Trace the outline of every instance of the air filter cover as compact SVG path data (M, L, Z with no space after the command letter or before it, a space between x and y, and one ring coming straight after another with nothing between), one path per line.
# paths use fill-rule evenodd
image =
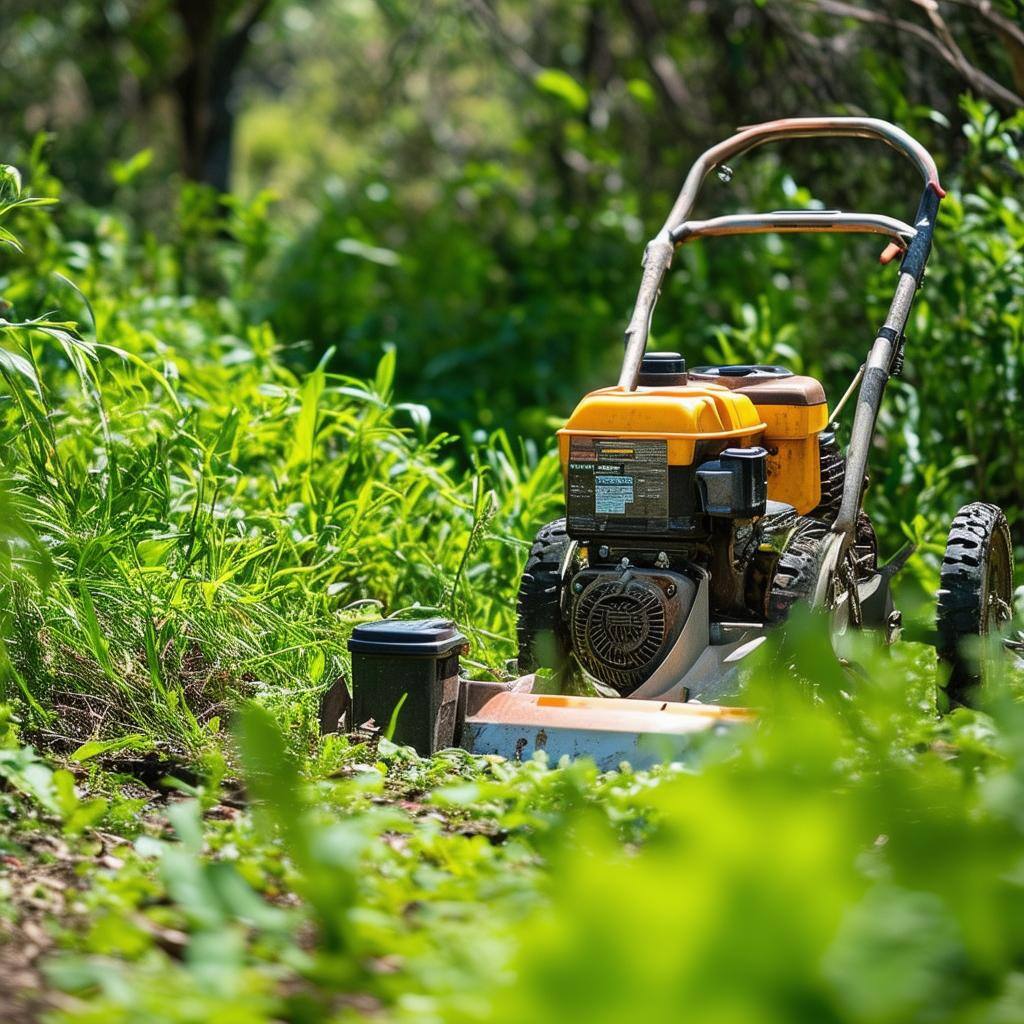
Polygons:
M624 695L631 693L650 677L674 644L690 609L695 586L688 578L674 572L631 569L611 571L585 570L574 577L574 588L582 587L572 605L570 621L573 649L580 663L590 675Z

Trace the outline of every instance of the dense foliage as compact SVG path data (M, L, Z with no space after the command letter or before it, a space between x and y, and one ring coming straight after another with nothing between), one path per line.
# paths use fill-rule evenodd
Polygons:
M17 125L0 179L0 1014L9 1021L242 1022L526 1020L1012 1024L1024 1007L1024 689L1012 658L990 681L982 709L937 716L935 656L926 644L945 529L959 504L981 496L1004 505L1020 546L1024 497L1020 403L1024 377L1024 117L998 88L957 100L961 72L902 59L918 45L881 25L830 36L829 4L689 4L686 33L669 31L667 3L502 5L293 4L15 4L19 30L0 43L20 84L0 89L0 111ZM355 623L383 614L451 614L470 634L473 675L502 677L512 655L514 590L529 539L561 506L551 431L581 392L612 377L643 241L658 225L685 163L735 121L809 108L811 99L839 112L863 107L895 118L936 146L947 187L933 260L910 327L905 374L889 387L868 498L887 551L907 536L920 543L900 586L910 639L888 654L865 644L851 672L835 663L818 622L800 616L752 665L743 699L759 709L758 725L710 740L687 766L599 773L589 763L519 765L451 750L428 760L387 742L318 733L319 698L348 671L346 641ZM823 375L833 402L857 367L889 300L894 268L875 267L873 243L768 237L683 250L654 322L657 344L700 360L772 360ZM859 206L910 217L918 184L883 151L853 144L766 151L737 165L732 183L710 179L704 208ZM239 31L256 57L241 65L234 192L176 178L166 102L203 78ZM943 4L965 59L1015 88L1015 34L971 34L976 5ZM182 168L200 180L212 147L189 136ZM672 67L717 85L694 90ZM103 45L118 56L116 90Z
M7 927L40 931L56 1020L562 1019L639 1020L687 1006L703 1020L1012 1020L1020 998L1020 783L1024 730L1012 680L993 682L991 713L934 718L936 669L929 649L908 643L893 659L865 651L866 678L852 680L830 664L819 630L807 622L755 670L747 697L763 709L758 730L708 746L696 775L676 769L601 775L584 763L552 769L451 753L426 762L381 740L376 749L316 734L317 698L345 666L344 642L354 621L418 606L452 613L472 630L475 667L500 673L510 648L512 593L525 538L558 507L555 460L498 432L476 445L436 435L427 408L393 399L394 349L386 352L372 381L288 368L270 327L245 318L249 276L264 257L261 203L181 216L190 246L133 237L129 220L79 207L58 213L31 195L59 192L38 150L27 188L12 170L4 177L5 222L18 229L5 278L3 447L7 515L3 582L8 714L0 771L6 782ZM993 194L959 197L946 208L962 258L936 271L949 295L929 293L916 318L920 349L954 368L972 352L949 343L949 306L987 276L1008 290L972 303L976 318L1011 340L1020 291L1014 274L1015 206ZM904 424L886 449L928 484L907 507L904 528L922 533L941 518L957 466L920 460L921 437L948 436L948 407L923 409L918 388L899 384L894 405ZM719 336L724 351L799 358L763 303L745 325ZM1018 351L1004 340L1006 357L942 384L946 395L978 386L1003 401ZM880 507L898 522L908 479L883 474ZM241 770L258 812L241 809L222 782ZM204 273L229 283L229 299L181 287ZM914 563L923 591L935 584L929 550ZM980 121L978 152L1010 136ZM84 245L65 233L84 222L95 241ZM223 743L230 720L240 743ZM25 743L48 746L49 762Z

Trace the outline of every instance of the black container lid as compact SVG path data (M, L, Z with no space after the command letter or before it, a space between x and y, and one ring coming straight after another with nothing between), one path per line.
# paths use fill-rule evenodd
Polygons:
M656 386L682 384L687 383L686 366L684 358L678 352L646 352L643 358L638 376L638 383L647 386Z
M467 643L466 637L460 632L452 620L441 618L406 620L385 619L362 624L355 628L348 643L349 652L403 656L432 656L443 657Z

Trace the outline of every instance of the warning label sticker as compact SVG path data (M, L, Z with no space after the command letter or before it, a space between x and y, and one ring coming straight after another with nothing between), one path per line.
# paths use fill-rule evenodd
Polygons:
M632 504L634 499L633 476L624 476L595 475L595 510L597 514L625 514L627 504Z
M664 522L669 516L667 441L657 439L630 440L617 438L575 436L571 439L568 473L567 513L577 529L602 529L608 516L643 522Z

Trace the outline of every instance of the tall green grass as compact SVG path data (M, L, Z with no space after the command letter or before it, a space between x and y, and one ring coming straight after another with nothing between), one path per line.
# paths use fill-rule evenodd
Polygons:
M295 336L282 342L260 316L275 288L273 255L281 251L265 196L219 204L203 189L182 189L173 232L163 239L143 234L124 213L52 204L61 192L38 146L29 157L28 188L12 169L0 181L4 252L0 291L7 305L0 331L0 463L11 505L22 511L3 578L9 655L1 668L7 692L29 702L33 722L54 741L142 732L176 748L199 748L221 728L232 701L254 695L303 729L312 729L317 696L346 670L345 642L354 622L373 615L439 612L457 617L474 639L469 663L478 674L498 673L511 654L513 595L527 539L558 512L558 466L545 448L498 431L458 437L436 432L427 405L395 398L397 362L422 359L419 348L381 348L375 376L367 382L331 371L349 361L347 350L328 349L310 370L310 344ZM893 382L881 420L868 503L888 548L906 534L921 545L909 571L911 607L931 592L951 512L968 499L1003 500L1013 524L1021 497L1017 460L1023 219L1008 189L1022 171L1013 121L1001 121L980 105L973 113L964 180L992 179L970 194L954 191L945 204L933 265L913 318L905 380ZM796 334L789 291L765 287L756 303L725 302L716 315L736 313L731 325L713 325L694 294L735 294L736 280L719 280L690 252L682 268L695 288L667 293L660 340L693 351L672 312L698 324L707 356L788 361L798 368L853 371L855 355L833 352L825 339ZM807 288L826 288L843 276L843 251L827 246L802 265ZM461 375L455 371L435 397L445 420ZM870 308L881 317L888 278L872 278ZM782 274L787 254L773 250L763 270ZM814 205L813 195L789 182L792 203ZM493 368L495 393L508 385L500 359ZM324 286L331 264L305 270ZM277 299L301 303L299 293L283 290ZM524 360L520 372L528 379L538 368Z
M38 297L56 292L81 320L25 319L2 324L4 401L0 411L0 455L9 493L53 564L50 581L38 581L8 565L3 582L9 625L8 694L19 688L31 699L35 724L55 740L142 731L171 746L196 748L220 728L231 701L253 695L304 727L314 722L318 694L345 670L347 636L354 623L376 615L441 613L459 618L474 641L470 661L480 673L499 673L509 655L514 588L524 540L554 512L559 478L554 460L497 432L477 451L467 473L459 439L432 432L428 409L394 400L395 351L384 350L373 381L355 380L318 367L302 375L289 368L269 327L245 324L234 305L166 294L149 295L115 271L92 276L89 299L68 281L59 245L49 260L28 258L3 281L7 293ZM10 210L32 203L9 172ZM28 234L53 232L53 224L37 218Z

